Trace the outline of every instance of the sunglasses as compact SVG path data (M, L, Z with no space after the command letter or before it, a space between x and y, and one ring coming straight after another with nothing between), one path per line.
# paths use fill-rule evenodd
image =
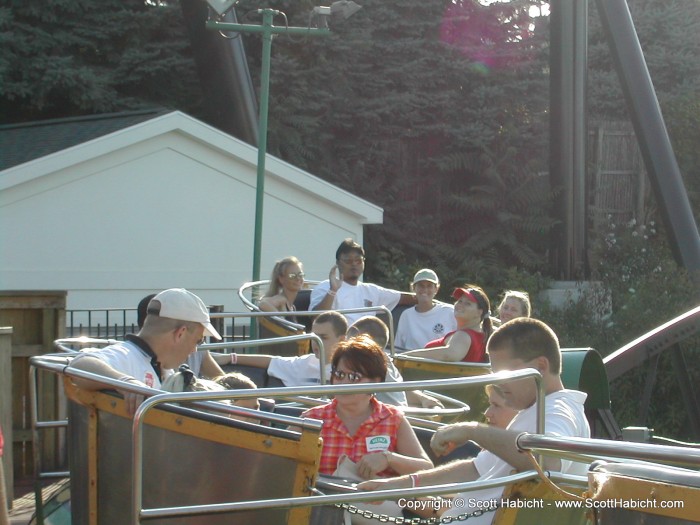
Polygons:
M287 275L289 279L302 279L305 277L305 273L303 272L300 272L296 273L290 273Z
M344 372L334 368L330 371L333 378L340 380L347 378L349 382L354 383L359 382L364 376L360 373L352 371L350 372Z

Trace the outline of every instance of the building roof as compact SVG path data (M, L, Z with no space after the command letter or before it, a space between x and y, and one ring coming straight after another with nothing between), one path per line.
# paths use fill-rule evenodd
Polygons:
M0 171L68 148L154 118L170 111L164 108L154 108L144 110L37 121L0 126Z
M254 168L257 164L257 148L179 111L159 110L66 119L0 127L0 187L0 191L51 175L62 169L68 169L88 160L134 146L142 142L172 134L184 137L221 153L241 164ZM299 168L269 154L266 157L266 177L276 178L314 196L332 206L340 208L360 218L362 224L381 224L383 217L383 209ZM19 134L21 126L34 131L31 135L28 130L23 140L37 143L46 140L53 143L50 147L37 144L35 151L30 154L31 144L17 146L27 148L26 160L6 166L5 151L11 147L5 141L4 132ZM58 147L59 135L65 137L62 146Z

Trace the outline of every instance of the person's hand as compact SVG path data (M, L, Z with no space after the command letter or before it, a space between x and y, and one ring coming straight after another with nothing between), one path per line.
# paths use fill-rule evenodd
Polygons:
M379 452L374 452L363 456L357 464L357 471L364 479L371 479L378 473L383 471L389 468L389 460L386 454Z
M122 394L124 398L125 403L127 412L130 416L134 415L136 410L144 400L146 396L125 390L118 390L118 392ZM129 384L147 387L145 384L133 378L125 380Z
M397 478L378 479L365 481L358 484L357 486L358 490L364 491L385 490L403 488L411 488L411 483L410 478L397 477Z
M477 424L472 422L465 422L441 427L437 429L431 440L431 448L438 457L444 456L450 453L459 446L463 445L470 440L470 430Z
M331 269L329 273L329 280L330 290L335 292L342 286L343 282L343 277L342 273L339 268L338 265L334 265Z
M420 398L422 408L443 409L444 405L436 398L427 394L423 393Z

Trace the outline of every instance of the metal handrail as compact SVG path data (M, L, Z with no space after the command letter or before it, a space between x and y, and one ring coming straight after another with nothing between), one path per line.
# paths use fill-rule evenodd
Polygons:
M198 345L198 349L207 350L219 350L231 348L246 347L257 347L277 345L281 343L308 340L316 342L319 348L324 348L323 343L319 336L313 333L304 333L295 335L264 339L250 340L231 342L209 343ZM319 351L318 355L320 370L320 380L321 384L326 384L326 359L325 352Z
M396 360L401 361L425 363L432 363L459 367L472 369L477 368L482 368L487 371L491 371L491 367L490 363L463 362L464 361L451 362L429 358L412 355L408 355L401 353L395 357Z
M294 502L294 506L317 505L331 503L331 501L318 502L319 496L252 501L222 504L192 506L185 509L179 507L143 509L142 446L143 421L147 411L159 404L175 401L204 399L245 398L257 397L256 392L248 389L223 392L198 392L179 394L159 394L145 400L136 410L132 427L133 465L134 477L132 487L133 508L132 522L138 524L142 518L148 519L192 515L196 509L204 514L257 509L287 507L290 501ZM401 383L371 383L325 386L270 388L265 389L266 397L295 396L317 396L342 393L372 393L380 391L395 391L408 384L413 389L440 388L457 388L466 384L488 384L482 377L418 381ZM508 382L517 379L534 378L538 385L538 395L537 402L544 410L544 387L540 373L533 368L511 372L502 372L490 375L490 383ZM341 497L336 501L370 501L403 494L403 489L382 491L352 495L354 498ZM488 488L504 484L504 477L492 482L475 482L448 485L449 489L432 493L439 494L476 488ZM541 418L538 410L537 430L544 433L544 417ZM297 419L302 422L315 420ZM422 495L431 494L429 490Z
M39 421L39 412L37 388L38 378L38 369L30 365L29 370L30 425L31 426L33 466L35 475L34 482L34 490L37 525L43 525L44 521L42 488L40 481L45 479L62 478L70 477L70 471L55 471L41 472L43 447L42 445L41 430L57 428L68 428L68 419Z
M224 391L177 393L171 394L112 379L69 367L70 358L50 356L34 356L30 360L31 365L71 377L87 379L101 383L108 387L148 396L135 412L132 428L133 463L134 481L132 485L133 509L133 523L138 524L142 519L228 512L267 508L284 508L345 502L373 501L408 495L416 496L435 494L443 494L471 489L496 487L535 477L535 472L527 472L487 482L481 481L412 489L398 489L331 496L315 496L252 501L210 505L143 509L143 488L142 484L143 456L142 432L145 415L149 409L167 402L185 401L238 415L283 421L288 425L318 430L322 423L316 420L269 414L255 410L221 404L214 401L226 399L242 399L259 397L259 390L248 389ZM475 386L513 381L517 379L534 378L537 384L537 403L543 409L538 412L537 426L538 432L544 432L544 386L538 370L526 369L513 372L503 372L482 376L448 379L426 380L401 383L367 383L346 385L272 388L265 388L265 397L283 397L303 395L319 396L341 392L346 393L367 393L399 390L408 387L412 389L440 389L459 388L469 384Z
M381 311L387 314L389 321L388 325L389 333L389 339L388 346L390 354L393 358L395 354L394 341L395 337L394 330L393 314L386 306L382 305L351 309L342 309L334 310L344 315L355 313L374 313ZM245 292L257 286L269 284L270 280L260 280L262 281L248 282L244 283L238 290L238 294L241 301L251 312L260 312L258 306L244 296ZM304 326L293 323L279 316L285 316L290 314L290 312L264 312L272 315L283 324L293 327L292 329L303 329ZM317 316L321 312L318 310L310 311L293 311L294 316ZM317 285L322 281L305 281L304 285L310 284Z
M529 450L556 455L569 458L582 458L601 457L625 459L634 459L700 467L700 449L677 446L662 445L591 439L592 438L556 437L523 433L516 439L516 445L523 450Z

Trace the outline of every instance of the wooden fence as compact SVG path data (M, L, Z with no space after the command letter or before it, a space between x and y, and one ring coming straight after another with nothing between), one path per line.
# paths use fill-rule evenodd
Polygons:
M65 322L66 291L39 292L35 291L0 291L0 327L7 327L0 330L0 378L2 398L0 404L0 419L5 437L4 463L8 472L7 483L8 492L12 492L13 482L34 478L33 451L29 389L29 357L52 352L54 340L65 336ZM65 397L54 376L46 374L39 377L37 396L43 409L39 417L44 420L65 417ZM56 430L47 430L42 436L42 455L45 461L41 470L54 470L66 467L65 448L65 436Z

